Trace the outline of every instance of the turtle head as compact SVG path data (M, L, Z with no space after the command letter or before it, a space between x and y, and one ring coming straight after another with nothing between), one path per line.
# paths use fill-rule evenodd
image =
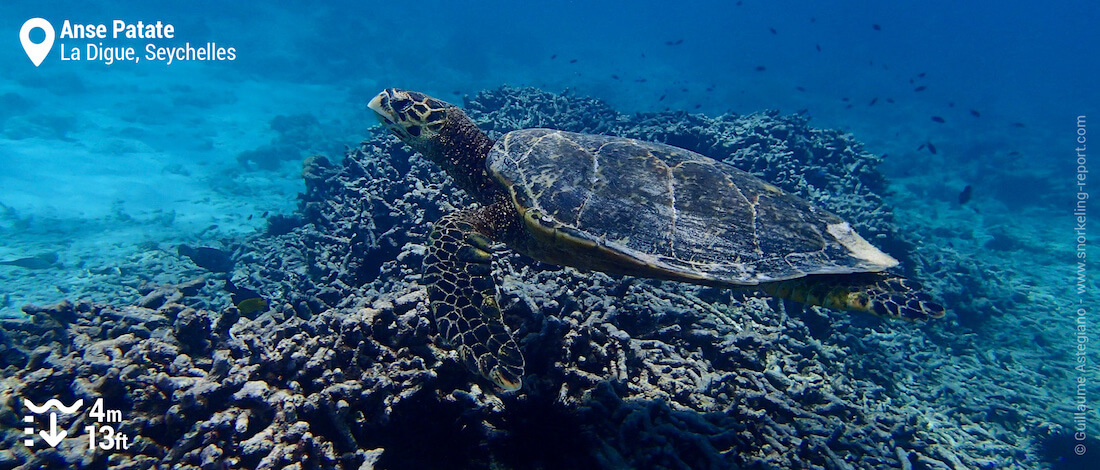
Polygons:
M485 201L492 200L499 189L486 170L486 159L494 142L457 106L415 91L387 88L372 99L368 105L381 123L407 145L442 167L454 179L458 185L476 198Z
M414 149L423 153L426 148L432 145L433 138L440 134L449 123L453 110L465 116L456 106L421 93L393 88L386 88L367 104L382 124L404 142Z

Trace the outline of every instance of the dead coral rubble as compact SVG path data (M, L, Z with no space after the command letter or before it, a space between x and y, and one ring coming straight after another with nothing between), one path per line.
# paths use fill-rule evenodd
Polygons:
M306 160L299 226L284 234L248 239L231 275L233 284L259 292L271 302L269 311L244 315L232 306L219 312L203 309L195 286L164 286L148 292L136 306L123 307L83 302L26 308L27 320L0 320L0 368L4 368L0 407L0 468L33 468L55 465L130 468L455 468L893 468L975 467L1011 458L1001 447L970 445L971 454L958 454L919 414L931 391L904 385L909 351L923 334L915 327L891 324L887 336L874 320L850 321L842 314L809 309L796 316L767 300L729 291L559 269L504 252L495 265L507 318L526 353L529 374L521 393L499 396L465 370L452 351L437 347L418 277L431 221L470 202L443 173L378 131L338 163L319 156ZM482 93L465 104L473 117L495 133L536 125L664 140L715 155L732 155L748 168L773 173L774 180L844 215L871 233L890 233L890 213L877 196L883 182L874 169L877 160L845 135L810 129L801 118L762 114L714 119L674 114L626 117L593 100L504 88ZM84 416L65 417L62 423L74 436L58 449L25 448L20 421L23 397L36 401L104 398L109 408L125 410L120 431L132 437L129 450L90 453L81 431ZM876 357L875 347L898 348Z

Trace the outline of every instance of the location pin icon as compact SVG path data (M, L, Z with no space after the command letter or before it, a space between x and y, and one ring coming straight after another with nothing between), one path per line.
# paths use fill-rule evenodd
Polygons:
M28 56L37 68L47 56L52 48L55 38L55 32L51 24L46 20L42 18L33 18L26 21L22 26L20 32L20 39L23 47ZM45 38L43 42L37 44L31 41L30 36L30 31L36 28L41 28L45 33Z

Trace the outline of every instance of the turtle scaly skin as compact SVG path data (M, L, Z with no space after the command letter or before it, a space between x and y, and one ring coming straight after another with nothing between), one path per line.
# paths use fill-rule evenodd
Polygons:
M677 147L617 137L579 134L547 129L527 129L510 132L494 143L457 107L417 92L386 88L368 104L384 125L411 147L445 169L481 206L446 215L433 226L424 263L425 280L435 324L443 339L454 347L467 367L507 392L521 388L524 362L520 349L503 322L491 269L491 245L497 241L540 261L588 270L732 288L756 288L780 298L842 310L862 311L885 317L917 321L944 316L944 310L916 282L885 272L899 263L870 244L839 217L729 165Z
M434 319L438 330L457 351L468 368L491 380L507 392L521 388L524 365L522 354L502 320L491 264L492 259L490 235L509 229L498 225L511 219L499 215L508 208L502 203L498 203L481 210L465 210L446 215L435 224L429 238L428 254L424 261L424 277Z

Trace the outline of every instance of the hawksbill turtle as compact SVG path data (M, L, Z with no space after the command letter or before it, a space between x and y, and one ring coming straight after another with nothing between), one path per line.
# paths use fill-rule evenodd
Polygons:
M544 262L609 273L732 288L756 288L774 296L834 309L861 311L892 318L919 321L944 316L944 310L914 281L885 272L899 262L870 244L839 217L732 166L681 148L626 138L538 128L511 131L494 143L459 107L418 92L388 88L368 103L381 123L406 144L443 168L480 206L447 214L433 225L423 266L431 312L441 337L456 349L466 366L507 392L521 388L525 359L502 319L491 267L493 243L500 242L523 254Z

